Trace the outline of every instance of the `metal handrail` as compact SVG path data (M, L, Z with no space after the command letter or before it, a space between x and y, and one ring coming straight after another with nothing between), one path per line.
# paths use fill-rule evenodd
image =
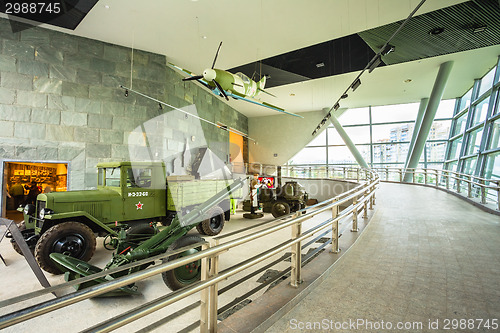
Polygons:
M367 169L365 172L366 182L347 192L313 206L308 207L309 212L302 215L302 211L298 212L294 218L227 242L223 244L216 244L220 241L215 238L215 246L207 248L191 255L182 257L154 267L141 271L95 286L26 308L0 317L0 328L4 328L92 297L100 295L116 289L187 264L202 259L202 269L205 279L187 287L164 296L89 329L93 331L106 332L122 326L132 321L197 292L213 286L219 282L270 257L291 246L293 256L300 258L301 254L293 251L294 246L319 231L331 226L333 230L336 223L336 234L332 233L332 242L338 242L338 221L352 213L353 217L353 231L357 231L357 216L362 205L366 215L368 202L370 202L370 207L374 204L375 192L379 179L377 175ZM278 246L262 253L260 257L236 265L220 273L213 272L218 256L234 247L265 236L288 227L298 230L293 238ZM320 227L310 229L304 233L300 232L300 227L303 222L327 210L332 210L332 218L321 223ZM210 318L210 330L215 330L217 311L215 306L215 315L213 310L205 316ZM352 205L338 214L338 207L353 200ZM300 280L300 268L295 267L294 280ZM203 331L209 330L207 319L201 321ZM213 302L206 298L201 304ZM286 219L281 217L276 221ZM202 307L208 311L209 307ZM212 300L214 296L212 291ZM291 213L288 217L292 217Z

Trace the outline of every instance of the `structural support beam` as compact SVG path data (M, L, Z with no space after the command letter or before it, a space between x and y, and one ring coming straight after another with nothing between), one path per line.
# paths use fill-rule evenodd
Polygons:
M408 162L412 151L413 151L416 139L421 126L424 115L429 101L429 98L422 98L420 104L418 112L415 123L413 132L408 151L405 163L405 170L408 166Z
M453 66L453 61L442 63L441 65L432 90L425 113L422 120L413 148L409 154L407 169L413 169L417 167L421 156L433 122L446 85ZM409 183L412 179L412 172L405 172L404 181Z
M346 145L356 160L359 165L363 168L369 169L370 168L366 162L361 155L357 148L343 128L334 114L331 114L330 120Z

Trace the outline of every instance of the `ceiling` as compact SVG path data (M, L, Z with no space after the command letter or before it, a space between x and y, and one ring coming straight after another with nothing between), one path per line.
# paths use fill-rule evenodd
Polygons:
M215 67L223 69L234 68L348 36L403 21L421 0L270 0L266 1L220 0L216 2L205 0L99 0L74 31L47 25L40 26L107 42L166 55L169 61L199 74L211 65L219 43L224 41ZM443 98L453 98L461 95L472 86L472 79L481 77L495 64L500 54L500 45L489 46L426 58L397 63L379 68L362 76L362 85L346 99L342 101L342 107L355 107L418 101L429 96L440 64L452 59L455 63ZM262 100L296 113L320 110L331 107L359 73L359 69L303 81L304 75L298 75L295 83L268 88L276 97L262 96ZM253 104L232 100L227 103L249 117L273 115L277 112ZM465 2L458 0L427 0L415 15L432 12L439 9ZM366 54L358 63L371 58Z

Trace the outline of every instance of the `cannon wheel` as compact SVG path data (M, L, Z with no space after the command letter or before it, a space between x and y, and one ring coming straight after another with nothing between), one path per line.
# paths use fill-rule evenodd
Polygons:
M133 243L137 245L152 237L156 233L154 228L149 224L145 224L144 223L140 224L132 225L126 232L127 236L126 237L126 241L130 243Z
M198 223L196 226L196 230L202 235L206 235L203 229L202 222Z
M23 255L23 254L19 246L13 237L11 240L11 244L13 248L18 254ZM18 228L22 235L23 234L27 232L26 226L24 221L23 221L18 224ZM35 245L37 244L33 244L29 243L28 246L31 252L34 253ZM30 229L32 231L30 232L33 236L34 234L34 229Z
M288 214L290 213L290 206L287 202L283 201L278 201L274 203L271 209L271 210L273 217L277 218Z
M222 231L224 224L225 220L224 216L224 212L221 207L217 206L213 206L206 214L206 219L201 222L201 226L203 230L205 235L213 236L218 234Z
M201 259L184 266L162 273L162 277L165 283L170 289L174 291L189 285L200 280L201 274ZM190 235L182 237L173 243L169 248L169 250L173 250L184 247L204 241L202 238L194 235ZM162 260L163 263L201 251L201 247L197 247L169 257Z
M63 273L57 264L50 259L49 255L54 252L59 253L65 253L73 257L87 262L94 254L96 246L96 238L94 232L87 226L78 222L65 222L53 226L43 233L36 245L35 250L35 257L41 268L50 273L55 274L59 274Z

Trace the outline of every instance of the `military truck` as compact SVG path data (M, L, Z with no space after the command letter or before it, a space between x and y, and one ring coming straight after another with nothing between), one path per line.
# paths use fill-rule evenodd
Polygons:
M182 224L182 216L229 185L226 180L195 180L193 176L166 176L165 164L161 162L117 162L98 164L98 182L96 190L90 190L46 193L38 195L36 205L27 204L24 208L24 221L19 225L23 235L41 268L48 272L55 274L63 273L58 265L48 256L52 253L65 253L87 262L93 256L96 245L96 236L106 236L104 247L114 250L112 238L118 236L118 232L125 224L131 227L127 231L131 240L138 235L153 236L156 232L156 224L168 225L179 212L179 218ZM198 232L204 235L215 235L221 232L225 221L230 219L229 198L210 208L196 226ZM14 249L21 253L17 244L12 239Z

